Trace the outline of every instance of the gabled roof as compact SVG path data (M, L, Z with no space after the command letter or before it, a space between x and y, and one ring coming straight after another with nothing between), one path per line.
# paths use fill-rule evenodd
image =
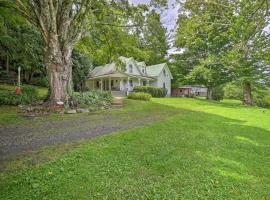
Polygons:
M123 62L127 64L127 63L131 61L132 62L136 65L135 66L137 69L139 73L139 74L143 76L143 75L140 68L139 67L138 62L132 57L126 58L128 57L120 56L119 59ZM143 63L142 61L141 63Z
M109 63L111 64L107 64L103 66L100 66L96 67L91 71L90 76L93 77L100 76L113 73L116 72L115 63Z
M148 77L157 77L167 65L166 63L156 64L158 65L147 66L146 65L145 62L138 62L132 57L126 58L128 57L120 56L119 58L123 63L134 62L135 66L138 70L141 76ZM117 71L115 63L111 63L103 66L99 66L94 68L90 73L89 76L91 77L95 77L116 73ZM138 68L143 66L146 66L146 70L146 75L142 74L141 69ZM170 72L169 72L171 77L172 79L172 76Z
M146 67L147 75L152 77L156 77L159 76L162 71L166 66L167 68L167 64L166 63L162 63L160 64L149 66ZM169 74L172 80L172 78L173 78L171 73L169 69Z
M137 65L141 67L146 66L145 62L136 62Z
M149 66L146 67L147 73L149 76L158 76L161 72L165 66L166 64L167 63L162 63L160 64Z

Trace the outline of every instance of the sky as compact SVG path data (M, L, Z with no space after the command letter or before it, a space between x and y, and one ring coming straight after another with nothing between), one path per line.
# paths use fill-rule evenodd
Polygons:
M167 29L170 30L175 28L176 23L177 19L177 15L179 7L179 5L175 4L175 0L168 0L168 9L163 12L162 15L162 22ZM136 5L137 4L144 3L142 4L147 4L151 1L149 0L129 0L132 4Z
M175 0L168 0L168 9L162 12L161 19L162 24L167 28L167 32L171 35L171 31L173 31L175 30L178 14L179 4L175 4ZM146 4L147 4L151 1L149 0L129 0L131 4L132 4L136 5L141 3ZM176 48L170 48L168 52L170 54L174 53L178 53L178 51L176 51ZM173 42L173 41L169 39L169 42L171 46Z

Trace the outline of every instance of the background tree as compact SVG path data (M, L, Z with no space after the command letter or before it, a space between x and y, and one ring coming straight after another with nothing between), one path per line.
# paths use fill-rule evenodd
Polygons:
M231 8L222 8L219 3L228 2L225 0L220 0L214 4L212 1L190 0L186 0L183 4L180 10L176 38L176 47L184 49L184 54L180 57L185 59L185 63L188 71L192 71L187 76L187 82L191 83L204 84L208 89L207 99L212 99L212 94L213 88L225 82L226 81L225 77L230 78L229 74L223 63L221 62L222 54L229 48L228 44L229 38L226 34L229 28L229 27L224 24L228 24L226 16L231 13Z
M138 5L136 6L131 6L128 11L118 8L118 6L106 8L104 8L95 17L97 21L102 21L102 23L97 23L92 29L88 36L82 39L77 46L80 49L85 53L90 56L94 66L97 66L116 61L119 56L133 57L138 60L142 60L149 64L156 64L165 61L165 58L168 47L166 36L166 30L161 23L160 15L154 11L149 11L148 7L144 5ZM117 12L118 13L109 15L108 12L113 13Z
M71 54L75 44L82 37L86 22L86 16L91 13L91 1L87 0L77 1L73 0L53 1L51 0L27 1L16 0L10 5L17 9L20 14L26 17L26 19L40 30L44 42L45 50L44 48L45 55L44 59L49 81L49 101L53 102L66 101L72 93L72 77Z
M92 64L88 56L82 53L78 50L75 48L72 53L72 57L73 79L74 87L75 91L84 91L85 89L85 81L87 78L89 74L89 72L92 68Z
M36 28L26 23L25 19L19 16L13 14L10 9L5 8L1 7L0 10L2 11L0 15L1 20L0 41L0 60L5 66L7 74L9 74L9 71L12 70L16 72L18 67L22 67L22 76L24 81L29 82L33 77L34 73L40 73L44 72L43 55L43 45L40 33Z
M203 74L209 70L195 70L197 66L211 67L211 71L220 76L215 78L220 81L224 77L229 78L225 81L233 80L242 82L244 89L244 99L243 104L252 105L251 94L251 85L256 82L264 82L267 72L269 49L269 34L263 30L269 22L268 11L268 2L264 0L250 1L248 0L240 1L220 0L216 1L186 0L181 7L179 14L178 27L176 37L176 46L185 50L185 54L190 56L184 58L189 62L195 71L191 76L201 71Z
M208 58L209 59L205 61L201 61L201 65L198 66L193 69L186 77L189 83L196 84L201 84L207 87L207 99L212 100L214 96L216 96L213 92L217 88L221 88L219 86L225 83L228 79L228 72L224 70L224 66L221 64L213 64L214 62ZM219 99L214 99L217 100Z
M234 14L231 18L230 28L228 34L230 37L230 42L231 46L224 59L228 67L232 72L235 80L243 85L243 103L246 105L253 105L252 94L252 85L260 83L264 85L269 77L269 63L270 37L269 33L264 28L269 25L269 11L268 2L263 0L253 1L244 0L244 1L234 3Z
M156 11L152 10L147 14L146 19L146 24L143 29L143 32L139 35L142 35L140 39L141 41L140 47L148 54L148 59L145 60L149 64L155 64L164 62L167 54L168 46L167 38L166 33L167 32L166 28L162 25L160 15Z
M24 22L23 18L12 14L11 10L3 6L6 5L2 2L0 2L0 57L2 65L3 66L5 66L7 75L9 73L10 65L10 61L13 56L14 56L17 45L16 46L17 43L16 38L12 37L14 36L14 32L13 30L16 25L21 24Z

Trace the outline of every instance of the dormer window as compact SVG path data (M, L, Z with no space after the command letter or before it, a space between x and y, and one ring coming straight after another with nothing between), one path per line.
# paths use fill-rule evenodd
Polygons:
M142 69L142 73L144 74L145 73L145 69L143 67Z
M133 73L133 67L131 63L129 66L129 73Z

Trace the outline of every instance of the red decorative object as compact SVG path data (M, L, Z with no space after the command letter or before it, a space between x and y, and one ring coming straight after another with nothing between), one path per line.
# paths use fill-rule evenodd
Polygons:
M16 95L21 95L21 94L22 90L21 92L21 87L17 86L16 87Z

